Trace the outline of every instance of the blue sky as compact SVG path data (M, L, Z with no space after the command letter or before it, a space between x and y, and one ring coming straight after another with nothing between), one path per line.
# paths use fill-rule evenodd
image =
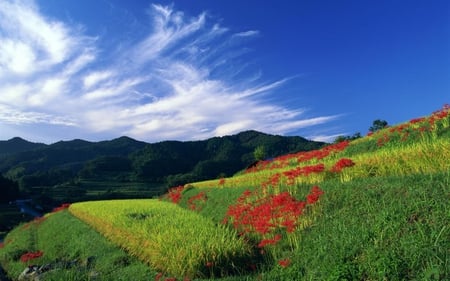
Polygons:
M331 141L339 135L366 134L374 119L384 119L391 125L429 114L450 101L450 2L437 0L381 1L350 0L334 1L263 1L197 0L189 1L55 0L1 0L0 5L0 140L19 136L32 141L50 143L78 138L94 141L111 139L125 135L148 142L167 140L197 140L232 134L251 129L273 134L302 136L309 139Z

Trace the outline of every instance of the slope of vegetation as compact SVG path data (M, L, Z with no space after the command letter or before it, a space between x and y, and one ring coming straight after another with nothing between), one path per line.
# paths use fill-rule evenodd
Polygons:
M74 198L85 200L97 199L90 194L86 196L84 182L93 181L105 183L116 183L112 191L121 192L120 186L116 187L118 182L128 186L147 184L148 192L161 194L167 187L186 182L231 175L254 162L254 151L257 147L264 148L263 156L270 157L287 153L315 149L325 143L310 141L300 137L288 137L269 135L253 131L247 131L236 135L212 138L207 140L186 142L170 141L151 143L140 142L127 137L121 137L110 141L90 142L82 140L62 141L49 145L30 143L18 138L0 142L0 173L19 184L23 197L31 197L39 201L40 206L45 205L45 200L58 204ZM108 194L106 188L98 199L105 199Z
M262 161L232 177L196 182L172 188L160 200L96 202L73 204L72 212L89 207L85 214L77 216L92 225L116 244L126 249L128 254L152 266L147 276L156 280L201 280L220 277L227 280L450 280L450 209L448 205L450 194L450 106L445 106L429 116L379 130L363 138L331 145L318 150L288 154L271 160ZM8 234L0 254L0 261L13 277L19 273L20 257L27 251L42 251L42 256L35 253L37 259L55 259L60 257L43 246L32 248L37 243L15 242L23 235L38 243L43 239L38 235L28 237L20 227ZM220 233L209 237L217 243L245 243L232 255L224 254L206 242L197 245L189 243L203 237L204 233ZM140 254L145 251L153 251L154 256L188 252L183 261L174 259L180 266L195 265L186 269L173 270L170 262L152 263L151 259ZM170 220L159 220L157 214L170 214ZM192 233L179 235L187 225ZM21 251L13 255L16 245L21 245ZM63 215L75 220L66 210ZM79 253L87 250L81 247L77 247Z

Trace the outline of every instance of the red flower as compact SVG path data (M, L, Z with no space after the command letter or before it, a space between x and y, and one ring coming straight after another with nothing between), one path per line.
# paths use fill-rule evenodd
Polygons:
M5 244L2 242L0 242L0 249L4 247Z
M20 258L21 262L23 262L25 263L29 261L30 260L38 258L42 256L43 254L43 252L42 251L39 251L35 252L30 252L23 254Z
M182 195L182 191L184 190L184 186L180 185L180 186L169 189L168 196L173 203L178 204L181 199Z
M310 192L311 193L307 195L307 204L313 204L319 200L320 196L324 194L324 193L318 186L314 186Z
M354 166L355 164L351 159L345 158L341 158L341 159L337 161L333 167L331 169L332 172L339 172L344 168Z
M65 203L60 206L53 209L52 212L58 212L63 210L69 208L71 204L69 203Z
M208 261L208 263L207 261L205 265L207 266L205 267L213 267L214 263L213 265L213 262Z
M280 260L279 259L278 263L281 267L285 268L289 266L291 262L292 261L288 258Z
M261 240L261 241L258 245L259 248L262 248L268 245L275 245L280 239L281 241L281 235L277 234L274 238L270 239L265 239Z
M162 279L163 273L159 272L155 277L155 281L160 281L161 277Z

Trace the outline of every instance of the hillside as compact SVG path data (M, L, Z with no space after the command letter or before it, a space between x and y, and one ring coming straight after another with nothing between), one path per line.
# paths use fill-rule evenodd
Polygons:
M0 141L0 158L10 154L13 154L21 152L29 151L45 147L47 145L40 143L35 143L29 142L21 138L17 137L16 137L9 140L4 141Z
M172 188L158 199L113 200L82 202L64 205L43 217L17 227L9 233L0 248L0 262L12 279L18 277L27 264L49 265L48 269L37 271L38 275L46 280L87 280L93 277L103 280L203 280L449 280L450 218L448 210L450 183L450 106L446 106L430 115L379 130L363 138L325 146L315 150L291 153L264 160L230 177L193 182ZM62 270L61 261L69 265ZM97 241L93 248L90 241Z
M146 143L126 137L122 137L108 141L92 142L78 139L70 141L62 141L49 145L33 144L17 138L0 143L0 151L10 151L0 160L0 173L19 184L22 198L33 198L36 204L49 210L59 203L97 199L120 198L138 198L159 195L170 186L182 184L189 182L232 175L255 161L254 152L257 147L263 148L265 157L272 157L286 153L316 149L325 143L310 141L300 137L289 137L270 135L254 131L247 131L231 136L217 137L200 141L167 141L156 143ZM14 146L17 151L9 150Z

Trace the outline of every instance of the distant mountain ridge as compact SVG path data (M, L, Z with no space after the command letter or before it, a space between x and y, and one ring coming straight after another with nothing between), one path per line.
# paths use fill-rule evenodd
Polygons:
M19 137L14 137L14 138L4 141L0 141L0 156L3 155L16 153L21 152L28 151L44 147L46 146L46 144L40 143L36 143L30 142Z
M285 154L317 149L325 143L312 141L298 136L286 136L272 135L254 131L245 131L234 135L218 137L197 141L165 141L154 143L141 142L125 136L106 141L93 142L77 139L69 141L60 141L49 145L32 143L20 138L0 142L0 174L19 183L21 190L36 192L36 187L43 188L51 188L52 193L56 188L68 187L79 190L84 182L125 183L140 182L171 186L200 180L232 175L248 166L256 160L254 154L256 148L263 148L264 156L268 158Z

